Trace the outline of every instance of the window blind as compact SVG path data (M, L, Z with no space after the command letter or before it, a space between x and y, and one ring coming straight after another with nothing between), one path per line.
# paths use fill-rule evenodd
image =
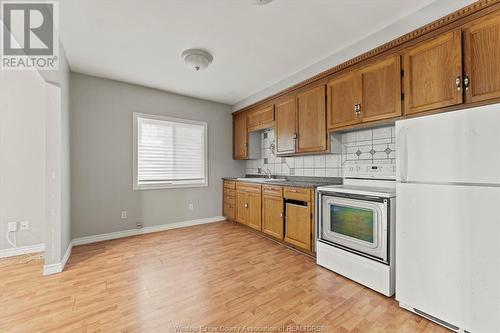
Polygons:
M187 122L155 119L143 117L137 117L137 185L152 184L205 184L205 138L206 124L195 124Z

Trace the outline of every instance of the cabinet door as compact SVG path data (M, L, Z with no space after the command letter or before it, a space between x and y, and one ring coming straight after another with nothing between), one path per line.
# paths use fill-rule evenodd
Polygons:
M312 236L311 229L311 212L310 203L306 206L302 206L288 203L286 206L286 214L285 237L285 241L309 251L311 250L311 240Z
M236 194L236 221L241 223L243 224L247 224L249 208L248 201L248 194L245 192L237 191Z
M327 113L328 129L333 129L355 124L360 123L360 118L355 109L356 104L361 103L361 86L359 73L356 70L340 77L330 80L327 85Z
M261 193L247 193L248 212L247 225L257 230L261 230Z
M262 231L267 234L280 239L283 239L283 201L282 197L274 196L262 196Z
M276 139L276 152L279 154L295 153L296 133L296 103L295 96L286 100L275 105L275 117Z
M466 102L475 102L500 97L500 14L497 13L480 19L472 23L464 29L464 69L465 77L469 79L469 86L465 90L465 94Z
M297 152L323 152L327 150L328 146L327 142L326 121L326 98L325 87L323 85L297 95Z
M362 121L365 122L401 116L401 63L399 55L395 55L372 64L359 70L361 78L362 91L361 106L361 113Z
M274 125L274 105L271 105L264 108L253 111L248 114L248 118L247 125L249 131L254 131L266 128L273 127Z
M405 114L411 114L458 104L462 102L461 78L462 68L461 31L456 30L417 45L405 51L404 56L404 90Z
M233 159L248 159L248 147L247 116L245 112L237 114L233 116Z

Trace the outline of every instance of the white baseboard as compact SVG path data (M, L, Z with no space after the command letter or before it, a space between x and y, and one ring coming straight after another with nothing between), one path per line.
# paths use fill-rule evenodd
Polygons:
M93 243L103 241L127 237L144 234L157 232L179 228L209 223L224 221L226 217L220 216L213 217L172 223L153 226L144 227L140 229L132 229L121 231L97 235L76 238L72 240L72 245L74 246Z
M66 264L69 259L72 249L73 245L73 241L70 241L70 242L66 251L61 261L61 262L53 264L45 265L44 268L43 274L45 275L49 275L59 273L63 271Z
M26 246L11 248L0 250L0 258L3 258L15 256L26 254L41 252L45 252L45 244L41 243L43 244L38 244Z

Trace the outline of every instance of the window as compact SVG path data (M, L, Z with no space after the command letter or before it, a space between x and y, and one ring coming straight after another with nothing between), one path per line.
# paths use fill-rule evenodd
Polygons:
M134 170L133 179L134 190L180 187L199 187L208 185L207 176L207 123L161 116L134 113Z

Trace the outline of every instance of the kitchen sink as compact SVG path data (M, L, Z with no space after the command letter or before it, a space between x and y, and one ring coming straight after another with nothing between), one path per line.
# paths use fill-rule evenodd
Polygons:
M287 179L265 178L261 177L257 178L253 177L241 177L243 178L238 178L236 179L240 181L257 182L280 182L287 181Z

